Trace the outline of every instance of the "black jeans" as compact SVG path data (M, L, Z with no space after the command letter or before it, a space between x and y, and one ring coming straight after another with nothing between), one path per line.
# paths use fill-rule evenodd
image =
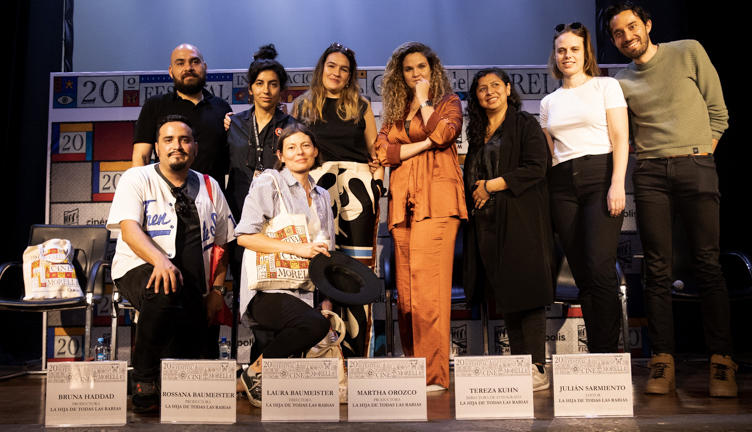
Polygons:
M154 267L149 264L144 264L131 270L114 282L123 295L139 312L136 334L136 344L132 356L133 382L159 382L161 358L196 359L200 357L207 331L202 292L199 287L185 285L166 295L161 287L159 294L146 287Z
M613 168L612 153L600 155L589 155L563 162L551 168L549 186L552 215L556 232L559 236L579 291L578 296L581 306L588 336L588 348L590 353L618 353L618 345L621 311L619 296L619 282L616 270L617 248L624 216L611 217L608 210L607 199Z
M291 295L282 293L267 293L260 290L253 298L249 306L248 311L253 319L264 328L274 331L275 337L263 350L263 358L285 358L302 353L320 342L328 333L330 325L328 320L317 310L312 308L303 301Z
M511 355L519 355L530 354L532 358L533 363L545 364L545 352L546 322L545 307L517 312L503 313L503 318L508 332Z
M730 329L730 311L728 294L719 261L719 212L720 196L714 159L712 155L657 159L645 159L637 162L633 175L638 226L644 254L646 310L651 349L655 353L673 354L675 349L671 291L672 227L675 213L681 215L688 239L693 272L698 286L706 344L711 354L731 355L733 350Z

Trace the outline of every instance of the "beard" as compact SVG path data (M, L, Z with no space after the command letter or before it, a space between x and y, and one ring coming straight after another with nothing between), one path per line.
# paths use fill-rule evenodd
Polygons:
M194 76L198 78L194 84L186 84L183 76L180 80L173 78L174 90L187 95L194 95L200 93L204 87L206 83L206 76L201 76L197 74L187 76Z
M178 172L184 170L188 165L189 158L186 152L179 149L168 155L168 157L164 164L168 166L170 170L174 172ZM170 156L177 153L185 157L180 160L173 160Z
M643 56L649 47L649 43L645 42L643 38L639 38L640 41L637 47L636 46L633 50L629 50L625 48L620 48L621 53L627 57L633 60L637 59Z
M183 170L187 167L187 160L183 160L183 161L170 162L169 164L169 168L174 172L179 172Z

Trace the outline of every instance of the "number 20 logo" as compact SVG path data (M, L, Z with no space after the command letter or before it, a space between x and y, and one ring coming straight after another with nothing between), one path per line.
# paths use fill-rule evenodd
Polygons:
M88 91L79 104L85 105L95 104L98 96L100 100L106 104L112 104L118 98L120 91L118 84L113 79L106 79L98 86L96 81L88 80L83 82L83 87L88 90Z

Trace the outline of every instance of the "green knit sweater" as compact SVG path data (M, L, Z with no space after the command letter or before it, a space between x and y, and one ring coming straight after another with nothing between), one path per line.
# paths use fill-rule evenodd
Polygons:
M635 143L638 159L652 158L712 152L712 139L719 139L728 126L728 114L724 101L719 76L702 46L693 39L659 44L656 54L646 64L638 65L633 62L615 76L623 90L630 111L630 135Z

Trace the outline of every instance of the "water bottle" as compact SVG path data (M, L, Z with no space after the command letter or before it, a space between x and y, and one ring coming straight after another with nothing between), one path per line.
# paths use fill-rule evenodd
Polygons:
M219 345L219 359L222 360L230 360L230 356L231 348L229 343L227 342L226 337L222 337L220 342Z
M95 348L96 357L96 361L110 361L110 350L109 346L105 345L104 338L97 338L97 344Z

